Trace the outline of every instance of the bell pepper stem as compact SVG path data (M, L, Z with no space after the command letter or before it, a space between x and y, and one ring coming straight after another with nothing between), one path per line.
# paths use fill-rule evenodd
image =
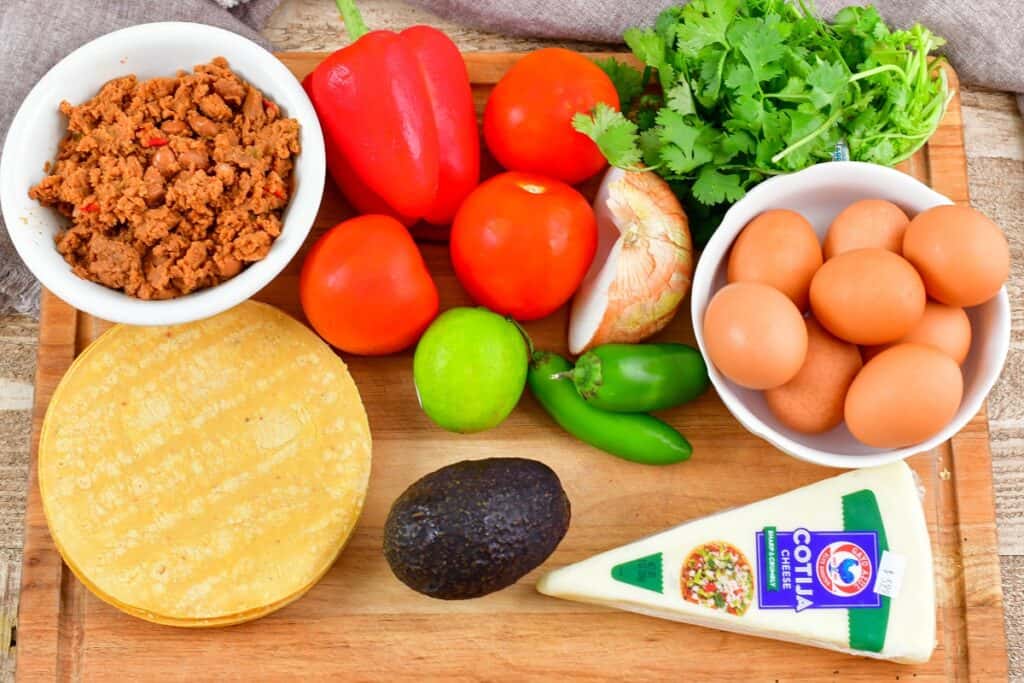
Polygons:
M354 0L335 0L336 5L352 42L355 42L369 31L356 5Z
M549 379L556 380L566 380L564 379L572 380L574 377L574 370L566 370L566 371L555 373L550 376Z

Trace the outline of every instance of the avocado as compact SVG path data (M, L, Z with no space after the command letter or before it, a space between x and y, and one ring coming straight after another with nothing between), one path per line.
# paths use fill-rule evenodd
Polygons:
M427 475L412 484L392 505L384 529L384 555L397 578L416 591L439 599L465 599L479 597L509 586L538 566L553 552L567 531L570 519L570 503L556 474L544 463L522 458L491 458L454 463Z

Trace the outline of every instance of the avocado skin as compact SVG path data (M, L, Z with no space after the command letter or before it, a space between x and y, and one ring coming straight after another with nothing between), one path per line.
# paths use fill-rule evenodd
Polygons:
M556 548L568 529L570 518L570 503L556 474L545 464L524 458L491 458L454 463L429 474L412 484L392 505L384 530L384 554L395 576L412 589L435 598L453 600L479 597L509 586L541 564Z

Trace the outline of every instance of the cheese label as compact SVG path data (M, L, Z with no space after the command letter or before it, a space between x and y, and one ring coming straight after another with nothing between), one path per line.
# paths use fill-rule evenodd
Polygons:
M873 590L876 581L879 552L877 532L871 531L818 531L801 528L790 531L778 531L773 526L756 533L758 606L762 609L789 609L800 612L806 609L825 609L881 606L881 596Z

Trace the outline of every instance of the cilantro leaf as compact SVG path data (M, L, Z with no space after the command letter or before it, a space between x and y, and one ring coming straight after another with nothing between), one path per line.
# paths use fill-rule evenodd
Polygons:
M688 83L684 80L680 80L677 84L670 89L666 94L666 104L672 110L682 115L692 114L696 113L692 92Z
M820 109L828 107L837 101L842 93L846 91L849 77L845 68L837 62L819 60L811 70L806 79L807 84L811 86L810 97L810 102Z
M682 177L687 175L696 168L710 161L713 156L709 151L703 149L686 151L674 145L666 145L660 149L660 158L664 165L676 175Z
M763 121L763 133L766 138L780 141L790 126L790 122L787 113L783 111L766 112Z
M661 162L660 152L663 146L660 138L661 132L661 128L651 128L640 133L638 143L644 163L649 167L657 167Z
M726 76L724 81L725 85L737 95L751 96L758 91L758 84L755 79L752 71L748 65L744 64L733 64L726 70Z
M732 202L737 201L745 194L738 175L721 173L709 165L701 170L691 189L694 197L703 204L716 204L728 201Z
M637 58L652 68L660 69L666 58L666 44L662 36L652 30L644 30L637 28L628 28L624 34L624 40Z
M667 46L674 47L676 27L682 19L683 7L671 6L661 12L655 21L654 29L656 33L662 37Z
M817 128L824 123L823 117L819 113L796 110L790 112L789 116L790 120L790 130L786 138L786 142L790 144L794 144L813 132Z
M757 167L766 168L772 168L776 166L771 160L775 155L783 150L785 146L781 138L777 137L766 137L758 140L755 150L754 162Z
M627 112L632 102L643 92L644 88L642 73L630 66L613 58L595 60L596 64L608 75L616 89L619 97L619 108Z
M661 131L660 135L664 144L673 144L686 149L693 147L702 130L701 126L694 126L689 124L683 114L671 109L662 109L657 115L656 121Z
M755 79L758 83L767 81L782 73L782 66L780 62L785 52L782 37L777 30L772 30L762 23L743 36L737 47L748 63Z
M733 101L730 111L733 118L726 123L726 127L732 129L745 129L756 133L762 129L765 114L763 101L750 95L743 95Z
M784 87L780 90L770 95L773 99L782 101L797 102L805 101L809 98L807 82L799 76L789 76Z
M733 46L737 46L745 39L747 35L758 30L759 24L755 19L748 16L744 16L735 20L729 28L727 32L727 43Z
M895 149L891 140L881 140L867 150L863 160L878 163L882 160L890 158L895 154Z
M625 30L624 40L636 57L648 66L657 70L660 82L664 91L670 89L676 78L676 73L674 68L667 57L666 43L663 37L653 30L643 30L635 28Z
M639 166L641 159L641 152L638 146L638 137L637 126L620 112L600 101L591 115L577 113L573 118L573 128L591 138L598 146L602 153L612 165L622 168L631 169Z
M637 111L635 115L635 119L639 130L644 132L656 125L656 118L657 110L649 108L645 108Z
M697 100L705 107L709 109L714 108L718 102L722 81L724 65L728 52L725 48L714 46L703 49L700 55L701 65L698 81L698 87Z
M727 163L740 154L746 154L752 152L755 147L755 141L753 136L747 132L739 130L718 137L715 143L715 147L713 160L715 164L720 165Z
M695 53L712 44L727 45L726 33L739 8L739 0L692 0L679 14L681 20L676 28L675 35L678 48L682 51Z
M685 175L713 159L711 148L699 139L705 130L705 126L696 126L686 122L681 114L670 109L664 109L659 113L657 121L660 128L660 139L664 146L661 152L661 157L665 164L677 175Z

